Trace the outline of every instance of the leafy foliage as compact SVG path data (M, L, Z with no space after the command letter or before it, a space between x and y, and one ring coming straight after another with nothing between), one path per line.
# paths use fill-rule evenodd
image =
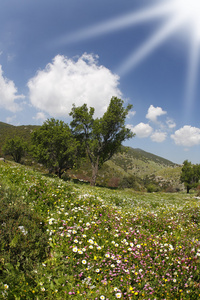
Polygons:
M38 159L38 161L42 163L48 167L49 171L53 171L57 172L60 178L66 169L73 167L76 158L77 146L77 142L74 138L68 125L61 121L57 120L53 119L48 120L37 130L32 133L33 151L33 155Z
M123 101L113 96L107 110L104 114L100 119L96 118L96 119L93 118L94 112L94 108L88 109L86 104L80 107L76 107L74 105L70 114L73 119L70 124L77 139L82 142L88 156L90 160L92 168L92 176L91 185L95 185L98 169L118 151L120 147L122 142L134 136L129 129L125 127L125 120L127 115L129 111L132 107L132 105L128 105L126 109L123 106Z
M24 140L17 136L11 139L7 139L4 145L3 150L4 154L7 155L11 155L13 158L15 162L20 163L22 158L25 154L27 149L27 145L24 141Z
M22 139L28 144L30 144L31 138L31 132L36 129L40 127L41 126L32 125L28 125L14 126L6 123L0 122L0 154L2 157L3 153L2 149L7 139L11 139L17 137L21 138Z
M182 180L180 181L185 183L184 184L187 190L187 193L189 193L190 189L197 187L200 179L200 165L192 165L190 161L189 163L188 160L185 160L183 164L182 171L180 179Z
M0 268L0 274L5 273L10 264L11 265L18 270L25 271L32 270L37 263L43 261L47 257L48 251L48 237L46 233L46 227L43 218L35 212L31 210L27 204L23 203L17 199L14 191L8 190L1 183L0 194L0 227L1 239L0 256L3 257L3 261L2 268Z
M111 159L105 162L98 171L96 180L96 184L100 186L115 187L120 187L122 182L124 187L130 185L126 179L127 178L133 176L137 178L138 185L132 185L136 190L141 189L145 190L147 186L144 182L140 181L153 174L156 176L157 183L154 179L150 183L157 185L160 181L160 189L165 190L169 189L174 190L182 190L183 186L180 182L181 167L163 158L139 149L134 149L130 147L121 146L119 151L112 156ZM12 138L16 136L23 138L28 145L31 145L31 132L40 128L42 126L14 126L0 122L0 148L2 147L6 136ZM63 173L62 178L68 178L90 182L92 176L91 163L87 157L80 160L72 169L68 169L67 173ZM46 172L45 166L35 162L28 152L23 162L26 165L32 166L38 170ZM78 148L78 152L82 157L84 149L79 148L82 144Z

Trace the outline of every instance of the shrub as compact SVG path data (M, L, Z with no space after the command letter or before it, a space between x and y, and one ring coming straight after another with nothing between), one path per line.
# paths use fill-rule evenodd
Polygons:
M140 190L140 187L141 179L133 175L131 175L127 176L123 177L123 178L120 183L120 188L133 188L135 190Z
M2 273L6 264L10 264L15 267L21 270L31 270L36 263L43 261L46 257L48 253L48 237L46 231L46 227L44 221L41 216L32 211L28 205L24 203L15 198L14 192L8 191L1 186L0 191L0 225L1 241L0 254L3 259L4 263L2 267L1 272Z
M157 192L158 190L158 188L153 184L148 184L147 187L147 191L148 193Z

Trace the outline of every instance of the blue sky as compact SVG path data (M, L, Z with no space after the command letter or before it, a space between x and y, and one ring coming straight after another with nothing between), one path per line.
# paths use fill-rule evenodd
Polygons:
M95 107L96 116L100 117L105 111L112 96L117 96L125 101L125 105L129 103L133 104L133 109L127 119L127 125L137 136L124 144L135 148L139 148L166 158L176 163L181 163L186 159L195 163L200 163L200 120L199 116L200 108L200 7L199 0L100 0L9 0L1 1L0 18L0 121L15 125L42 124L46 118L55 117L70 123L69 113L74 102L76 106L86 103L90 106Z

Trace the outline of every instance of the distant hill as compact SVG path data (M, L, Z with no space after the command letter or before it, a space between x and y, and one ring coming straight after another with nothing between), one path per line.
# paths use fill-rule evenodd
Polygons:
M12 138L16 136L18 136L22 138L27 141L30 141L30 135L33 130L37 128L39 128L39 126L33 125L24 125L16 126L1 122L0 123L0 154L2 157L2 150L1 150L4 143L7 138Z
M151 183L157 186L179 186L179 182L181 167L178 165L166 159L140 149L136 149L122 146L121 151L115 154L111 160L107 161L99 171L97 182L100 185L114 187L120 186L125 187L133 187L136 189L141 189ZM15 126L0 122L0 154L2 157L2 152L1 150L6 138L10 137L19 136L29 143L31 134L31 132L41 126L29 125ZM75 170L71 170L66 173L66 177L88 181L90 180L91 172L90 164L87 160L83 160L81 166Z
M120 152L116 153L110 160L104 163L103 167L99 170L97 178L97 184L104 186L113 187L132 187L137 190L142 190L151 184L153 184L156 190L162 189L166 190L169 188L178 189L182 189L182 186L179 181L180 176L181 168L180 166L168 160L163 158L147 152L140 149L134 149L130 147L125 147L123 146ZM82 180L89 181L91 176L91 170L89 161L83 160L81 166L77 170L73 170L66 172L70 177L75 178Z

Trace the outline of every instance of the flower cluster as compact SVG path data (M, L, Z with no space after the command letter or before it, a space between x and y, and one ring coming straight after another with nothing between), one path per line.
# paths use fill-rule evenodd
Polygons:
M45 216L50 250L49 258L41 264L36 264L31 275L31 283L20 279L24 286L20 295L26 298L36 297L50 299L98 299L199 299L200 277L199 271L200 255L200 203L199 199L186 196L182 194L142 194L124 191L111 191L101 188L92 188L84 185L80 186L58 180L48 179L27 173L22 181L27 183L24 190L32 208ZM16 283L9 284L9 289L5 280L4 285L0 286L2 293L12 295L12 289L16 291ZM25 228L20 229L25 235ZM17 176L17 171L12 174Z

